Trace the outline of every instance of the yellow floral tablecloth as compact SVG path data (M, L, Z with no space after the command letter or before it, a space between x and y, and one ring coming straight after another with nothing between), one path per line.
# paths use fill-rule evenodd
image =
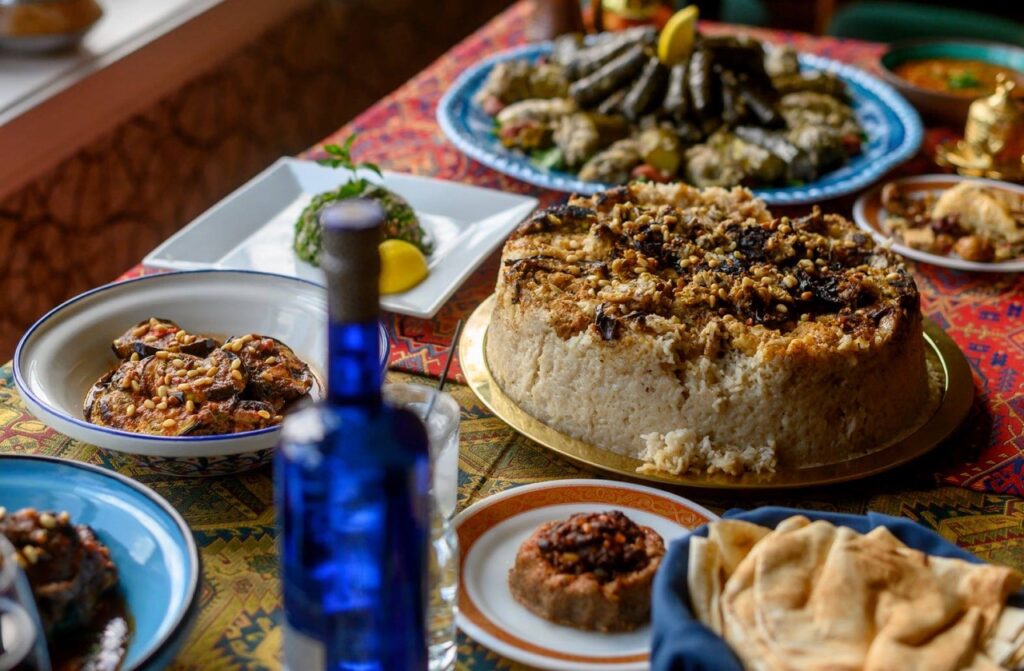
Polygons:
M0 369L0 451L57 456L105 466L135 478L153 488L179 510L191 526L201 550L205 572L198 623L172 669L201 671L279 669L281 617L270 468L262 468L240 476L205 479L171 478L139 472L127 459L77 442L48 429L28 413L15 390L9 364ZM858 513L870 510L913 518L985 559L1024 569L1024 501L1013 496L976 493L959 487L931 487L930 465L912 467L864 482L818 490L756 498L733 495L712 497L682 492L717 512L731 507L773 504ZM598 477L595 473L576 466L520 436L482 406L468 387L452 383L448 388L462 407L459 495L460 509L496 492L521 484L566 477ZM523 669L461 636L458 669L486 670ZM391 372L388 380L436 384L435 379Z

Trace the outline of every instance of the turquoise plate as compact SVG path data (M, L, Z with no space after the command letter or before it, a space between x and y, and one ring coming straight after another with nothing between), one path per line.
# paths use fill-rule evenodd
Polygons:
M111 471L92 465L49 457L0 455L0 505L11 511L25 507L69 512L73 523L83 523L92 527L101 541L109 547L119 572L121 589L134 625L122 671L152 671L166 667L180 648L198 614L198 599L201 568L197 547L187 524L169 503L144 485Z
M798 186L753 189L754 193L772 205L789 205L811 203L856 192L870 185L891 169L914 155L920 147L923 137L922 122L915 109L888 84L860 69L838 61L810 54L799 54L799 61L803 70L828 70L841 78L850 90L854 111L867 136L860 155L853 157L839 169L821 176L815 182ZM550 53L551 42L543 42L502 52L466 70L445 94L438 105L437 116L440 127L451 142L466 155L489 167L531 184L558 191L593 194L612 185L580 180L573 174L539 167L522 153L502 147L493 131L493 119L473 100L496 62L514 59L535 60Z

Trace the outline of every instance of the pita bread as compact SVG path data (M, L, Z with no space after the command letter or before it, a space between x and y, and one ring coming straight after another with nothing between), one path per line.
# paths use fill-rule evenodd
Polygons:
M708 539L691 539L689 587L695 615L729 642L748 670L759 671L988 671L1002 668L1019 669L1024 658L1024 612L1004 607L1007 596L1020 587L1022 575L1008 568L931 556L908 547L881 526L865 536L845 527L797 516L783 521L775 531L730 519L710 524Z

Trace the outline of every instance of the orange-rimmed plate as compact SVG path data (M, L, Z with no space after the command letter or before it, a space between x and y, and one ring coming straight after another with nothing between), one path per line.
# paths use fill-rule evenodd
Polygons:
M883 225L886 217L886 211L881 201L882 184L858 198L853 209L854 220L859 227L872 235L877 242L888 245L896 252L913 260L957 270L980 272L1024 272L1024 258L990 263L968 261L955 256L938 255L915 249L895 241L886 231ZM975 181L995 189L1012 192L1024 197L1024 186L996 180L954 175L935 174L903 178L892 181L913 197L922 197L930 193L940 193L964 181Z
M520 545L544 522L566 519L574 513L620 510L636 523L656 530L667 544L718 516L690 500L642 485L601 480L573 479L543 482L517 487L474 504L454 518L460 546L458 626L474 640L509 659L538 668L560 671L629 671L649 668L650 625L631 632L609 634L579 630L550 622L530 612L513 598L508 586L508 575Z

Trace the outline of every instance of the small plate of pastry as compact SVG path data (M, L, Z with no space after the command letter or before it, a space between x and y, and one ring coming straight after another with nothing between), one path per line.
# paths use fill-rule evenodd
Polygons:
M717 517L705 508L680 497L643 486L618 482L580 479L545 482L513 488L472 505L455 519L461 551L458 626L475 640L503 656L535 668L572 671L649 669L651 588L669 543Z
M858 226L869 233L880 243L910 259L952 269L980 272L1024 272L1024 186L993 180L950 175L924 175L890 181L861 196L854 206L854 218Z

